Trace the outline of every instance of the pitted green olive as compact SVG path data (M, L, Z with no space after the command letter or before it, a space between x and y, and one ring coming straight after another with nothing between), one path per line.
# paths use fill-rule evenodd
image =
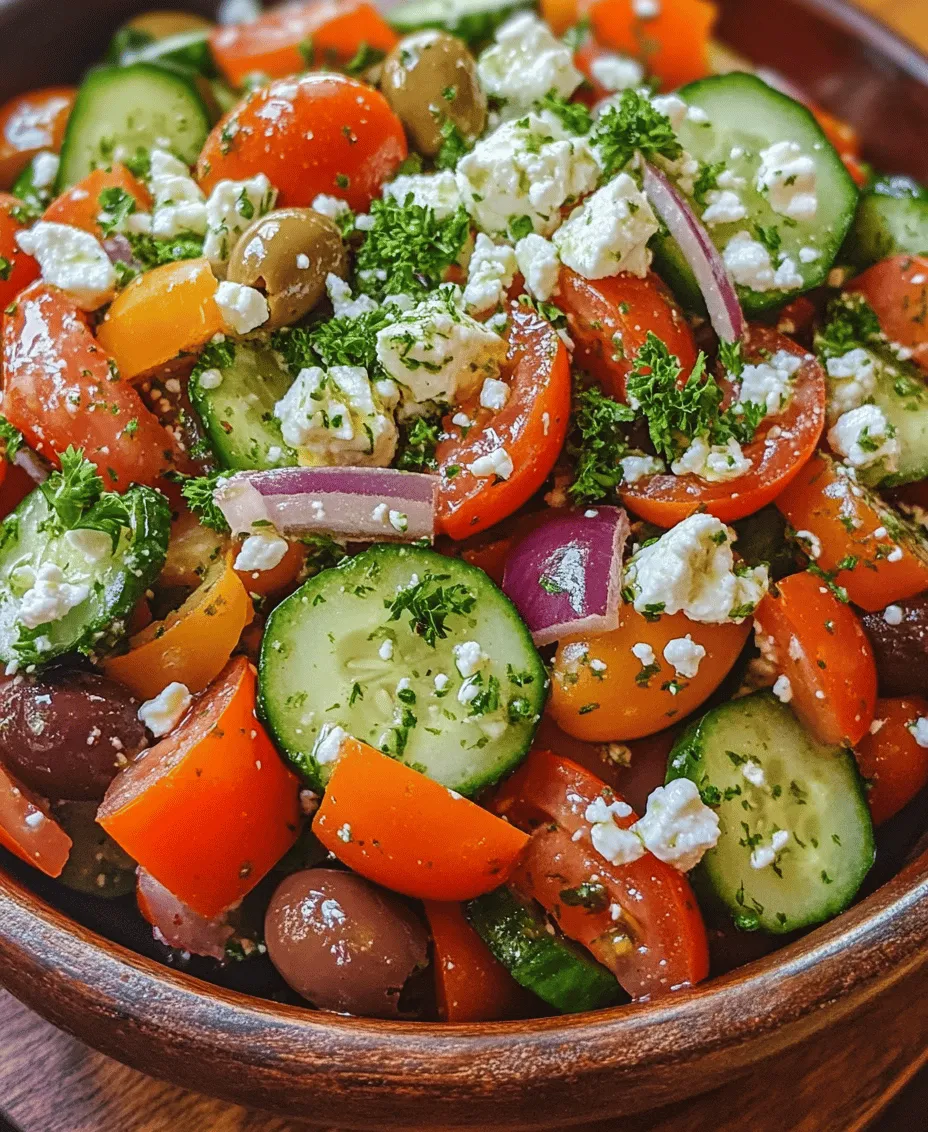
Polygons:
M412 147L428 157L437 154L445 140L440 128L448 121L452 122L464 137L471 139L482 133L486 122L486 99L478 81L475 61L463 42L445 31L423 30L403 38L385 60L381 82L382 92L404 125Z
M285 208L268 213L251 224L240 236L229 261L227 277L230 281L262 289L266 294L270 311L269 329L273 329L294 323L314 308L324 296L326 276L331 272L345 279L348 271L348 254L340 232L333 220L309 208Z

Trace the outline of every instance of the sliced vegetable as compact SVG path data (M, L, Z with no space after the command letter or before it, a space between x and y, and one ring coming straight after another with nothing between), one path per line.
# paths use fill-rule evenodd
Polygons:
M151 623L129 641L129 650L126 654L109 658L104 664L106 673L130 688L142 699L154 698L169 684L176 681L182 683L192 692L202 691L222 671L252 615L252 605L244 586L232 567L231 554L213 563L200 585L183 604L163 621Z
M716 19L716 6L703 0L662 0L652 7L637 4L632 0L589 0L577 5L577 15L588 14L595 39L618 52L640 56L665 89L673 89L684 83L701 78L709 71L707 52L710 34ZM542 3L542 13L546 14L548 3Z
M915 731L919 719L928 720L928 700L918 696L903 698L877 700L874 722L855 747L857 763L866 785L866 798L874 824L878 826L889 820L913 799L928 783L928 745L917 740Z
M215 299L217 282L207 259L192 259L163 265L136 278L120 294L112 304L98 330L97 336L101 346L113 357L123 378L131 382L166 364L180 354L197 351L223 329L223 321Z
M77 227L90 232L100 240L110 234L101 227L100 216L107 213L105 192L114 196L123 192L134 199L137 210L144 212L150 211L153 199L144 184L122 163L113 163L111 167L95 169L73 187L52 201L44 213L43 220Z
M582 949L554 931L551 921L535 906L506 887L501 887L469 903L465 910L469 921L497 959L519 984L562 1013L575 1013L604 1008L622 1000L621 988L613 976Z
M437 477L387 468L349 467L319 468L284 468L261 472L241 473L220 482L214 498L234 533L251 532L255 525L270 524L281 532L300 533L319 531L356 541L413 541L434 536L437 486Z
M565 439L570 413L570 369L566 349L549 322L527 307L513 306L509 324L509 351L503 374L510 391L504 407L495 411L480 406L477 395L457 408L475 423L462 429L449 418L444 422L448 438L439 442L434 453L441 475L438 518L438 529L458 540L483 530L514 512L539 489L554 466ZM491 453L501 449L511 462L511 470L506 478L480 466Z
M530 0L457 0L450 6L438 0L407 0L389 9L388 15L391 26L403 34L423 28L437 28L459 37L473 47L478 47L490 40L498 27L519 10L532 6Z
M928 254L919 256L909 255L897 255L876 264L848 284L849 291L862 293L878 317L881 328L890 342L910 350L913 361L928 371Z
M561 513L523 538L508 557L502 587L526 621L536 645L540 647L572 634L605 632L618 627L621 596L622 553L629 530L627 515L619 508L603 507L583 513Z
M194 163L209 132L209 114L192 76L150 63L136 63L129 66L102 66L91 71L80 87L63 142L57 188L62 191L76 184L96 167L109 165L117 151L134 156L140 151L147 152L157 144L171 151L189 164Z
M139 910L144 918L152 925L154 938L166 946L196 955L207 956L222 962L226 957L226 946L235 934L226 914L220 913L214 918L207 918L195 912L171 893L142 867L138 871L136 898Z
M852 901L874 860L872 827L863 789L851 751L818 743L790 709L763 691L716 708L691 727L672 749L667 778L688 777L699 787L704 800L718 809L721 839L704 857L699 871L742 929L781 934L819 923L838 914Z
M795 530L812 533L817 540L815 566L827 574L827 580L842 588L854 603L867 610L881 610L893 601L913 596L928 588L928 542L914 525L903 520L901 516L825 455L817 454L803 468L801 472L776 499L776 505Z
M877 179L862 193L855 219L842 253L851 262L863 267L900 254L917 256L928 255L928 188L905 176L890 176Z
M522 832L434 780L363 743L349 738L342 741L324 796L313 821L313 831L324 846L353 871L389 889L415 898L445 901L465 901L489 891L505 880L528 839ZM415 849L411 850L410 833L415 828Z
M527 752L543 707L546 690L545 669L515 608L480 570L425 549L380 544L309 580L271 612L263 639L260 658L261 710L280 748L316 790L325 785L331 773L339 727L461 793L470 795L508 772Z
M54 819L47 804L19 783L0 764L0 845L21 859L51 877L58 877L64 868L72 846L72 841Z
M61 87L45 88L16 96L0 108L0 188L9 189L36 154L43 151L59 152L77 92L74 87Z
M784 695L805 725L825 745L854 746L867 732L874 717L877 688L877 675L872 648L857 615L815 575L804 571L780 580L775 590L766 595L755 612L755 623L762 636L761 654L775 664L779 673L789 681Z
M20 213L21 201L7 193L0 193L0 310L5 310L28 285L38 278L40 271L37 261L20 249L15 239L16 233L24 229Z
M237 657L225 669L177 729L124 770L112 784L98 812L98 822L139 864L184 904L210 920L249 892L296 841L300 823L297 781L280 760L268 736L255 717L255 671L245 657Z
M210 49L210 27L199 27L158 38L148 43L128 46L122 51L118 61L123 67L141 63L154 64L191 72L211 78L218 73Z

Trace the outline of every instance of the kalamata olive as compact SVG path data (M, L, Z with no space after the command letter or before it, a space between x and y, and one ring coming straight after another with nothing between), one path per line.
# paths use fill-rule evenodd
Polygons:
M227 278L233 282L263 289L267 296L270 318L265 327L272 329L293 323L314 308L325 294L325 280L329 272L345 279L348 269L348 253L337 225L329 218L308 208L287 208L273 211L253 222L241 235L233 251L228 265Z
M888 618L885 611L871 612L862 614L863 624L874 651L880 694L886 696L924 695L928 685L928 594L893 603L889 608Z
M448 120L469 140L481 134L486 124L487 108L486 99L478 80L474 58L461 40L443 31L422 30L402 39L386 58L380 83L382 92L403 124L413 148L428 157L437 154L445 139L441 128Z
M124 686L95 673L63 670L37 677L16 676L0 684L0 758L23 783L43 796L57 800L101 800L119 767L147 746L146 730L137 717L138 702Z
M265 918L265 938L270 958L284 980L298 993L321 1009L364 1016L387 1018L407 1017L399 998L409 977L427 963L428 939L424 925L401 899L355 874L320 868L298 872L285 879L275 891Z

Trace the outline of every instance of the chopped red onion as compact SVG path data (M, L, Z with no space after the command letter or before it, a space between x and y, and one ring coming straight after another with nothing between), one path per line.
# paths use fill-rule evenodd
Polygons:
M394 541L409 542L434 537L439 477L387 468L345 467L288 468L238 473L218 484L214 497L234 533L252 533L255 524L270 523L281 534L320 531L352 541Z
M141 912L152 925L155 940L169 947L219 960L224 960L226 944L235 933L228 921L226 912L210 921L194 911L176 897L150 874L140 867L137 874L137 897Z
M13 459L13 463L27 473L36 484L41 484L47 479L52 469L45 459L29 447L22 446Z
M606 632L618 628L621 591L623 547L629 531L629 523L625 510L606 506L580 512L561 512L528 534L514 548L507 559L502 587L526 621L536 645L543 646L573 634Z
M743 337L746 325L734 285L728 273L722 258L702 223L671 181L659 170L645 161L643 182L646 195L664 222L694 274L704 298L711 322L719 338L727 342L737 342Z

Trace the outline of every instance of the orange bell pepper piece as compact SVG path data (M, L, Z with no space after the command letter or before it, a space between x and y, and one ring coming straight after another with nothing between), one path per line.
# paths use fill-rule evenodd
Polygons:
M579 15L588 15L595 39L605 46L619 52L639 57L650 72L659 78L664 89L672 89L705 76L709 71L707 48L717 13L714 5L703 0L660 0L655 6L657 13L654 17L638 17L633 0L580 0Z
M296 841L300 823L297 779L284 765L255 715L256 672L245 657L236 657L195 705L176 730L146 752L114 779L98 811L97 821L140 865L183 903L210 920L250 891Z
M103 233L98 223L98 217L104 209L100 201L100 194L109 189L122 189L135 199L137 210L147 212L152 208L152 197L145 185L124 165L117 163L110 169L97 168L71 188L51 202L43 216L44 221L65 224L80 228L102 239Z
M162 621L151 624L130 640L129 653L108 659L104 664L105 673L128 687L143 699L153 698L168 684L175 681L184 683L192 693L202 691L223 669L253 613L252 603L232 566L231 556L214 565L199 586L180 607Z
M323 846L354 871L387 888L416 898L446 901L465 901L503 884L528 839L524 833L437 782L353 738L343 741L338 761L313 822L313 830Z
M47 803L28 790L0 766L0 844L19 858L51 877L59 877L68 859L73 841L51 816Z
M207 259L194 259L166 264L142 275L131 282L112 304L97 334L99 343L116 361L120 374L126 380L136 379L167 363L183 352L195 352L224 327L215 298L217 282Z
M438 1013L442 1021L455 1023L499 1020L531 1016L538 1013L539 1002L515 981L503 965L496 959L465 917L459 904L427 901L424 906L434 945L434 968Z

